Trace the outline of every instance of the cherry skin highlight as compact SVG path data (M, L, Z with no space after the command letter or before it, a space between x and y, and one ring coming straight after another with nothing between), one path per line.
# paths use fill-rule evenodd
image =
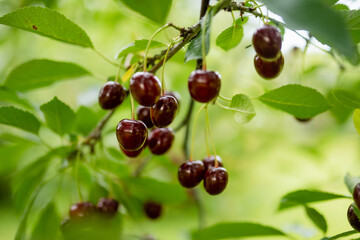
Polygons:
M183 187L190 188L192 188L198 185L202 180L204 176L205 170L204 164L200 161L189 161L184 163L179 167L178 172L178 179L180 183Z
M359 208L360 204L360 183L358 183L354 188L353 193L353 197L354 201Z
M135 100L141 105L150 107L156 103L160 97L161 95L161 84L159 80L156 76L151 73L147 72L136 72L132 77L130 81L130 91Z
M205 169L205 173L209 168L211 168L215 166L215 156L212 155L210 156L205 157L202 161L204 165ZM220 156L217 156L217 160L218 164L219 167L223 167L222 160Z
M256 52L261 58L271 60L277 59L279 56L282 44L282 38L280 32L274 27L270 25L266 24L265 25L256 30L256 31L253 35L252 41L254 48Z
M92 216L95 212L95 206L90 202L78 202L80 203L73 204L71 207L69 212L71 220L72 219L76 219L88 217Z
M160 128L165 127L172 123L176 115L178 107L178 104L176 100L173 96L166 95L161 97L160 97L158 101L152 106L150 110L151 118L152 121L155 126Z
M108 81L101 89L99 95L99 103L102 108L108 110L108 109L112 109L120 105L124 100L126 96L127 95L126 90L123 86L116 82L112 81Z
M180 109L180 107L181 97L179 93L175 91L165 91L165 92L164 96L165 95L171 96L175 98L178 104L178 109Z
M211 195L216 195L221 193L226 187L228 180L228 174L225 168L221 167L216 167L218 168L213 167L215 168L209 168L206 172L204 178L204 187L207 192Z
M277 60L271 61L267 61L262 59L257 55L255 56L254 61L254 65L256 70L259 75L265 79L269 80L275 78L281 74L284 64L284 59L282 53L281 55Z
M120 143L119 146L121 150L126 156L130 158L134 158L138 157L147 146L148 144L148 140L146 140L143 146L138 150L132 151L128 151L124 149L120 146Z
M175 137L174 133L171 129L165 128L156 128L150 132L148 140L148 145L151 152L156 155L161 155L167 152L171 147Z
M219 94L219 93L221 86L221 77L219 73L213 71L199 70L194 70L189 77L188 82L188 87L191 97L196 101L203 103L207 103L215 99Z
M98 203L97 205L97 209L100 214L104 216L113 217L117 212L119 205L119 203L115 200L111 198L101 198Z
M148 128L152 128L154 125L151 119L150 111L150 107L139 106L137 109L137 119L143 122L147 127Z
M131 151L135 151L140 149L144 144L147 138L148 133L147 130L146 125L141 121L125 119L122 119L117 126L116 130L116 134L118 141L120 145L124 150Z

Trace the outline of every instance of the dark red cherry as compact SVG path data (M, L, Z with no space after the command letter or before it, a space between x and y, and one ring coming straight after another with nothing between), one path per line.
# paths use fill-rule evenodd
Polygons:
M277 59L279 56L282 44L282 38L280 32L274 27L270 25L266 24L265 25L257 29L257 30L253 35L252 41L254 48L256 52L261 58L266 59Z
M205 173L209 168L211 168L215 166L215 157L213 155L205 157L202 161L204 165L205 169ZM219 167L223 167L222 160L220 156L217 156L218 165Z
M151 152L156 155L160 155L166 153L171 147L174 140L174 133L171 129L165 128L156 128L150 132L148 140L148 145Z
M175 91L165 91L165 95L173 96L177 101L178 105L178 109L180 109L180 107L181 97L179 93Z
M139 156L146 147L148 144L148 140L146 140L143 146L138 150L132 151L128 151L122 148L120 144L119 145L121 150L127 157L131 158L135 158Z
M159 218L162 212L162 206L158 203L151 201L147 201L149 202L145 202L143 206L145 214L150 218L152 219L156 219Z
M70 217L71 219L75 219L92 216L95 212L95 206L90 202L78 202L80 203L73 204L70 209L69 214L70 212Z
M216 167L218 168L209 168L206 172L204 178L204 187L207 192L211 195L216 195L221 193L225 188L227 184L228 180L228 174L225 168L221 167Z
M144 122L147 127L148 128L152 128L154 125L151 119L150 111L150 107L139 106L137 109L137 119L143 122Z
M355 205L354 203L350 205L347 212L347 217L350 224L354 229L360 232L360 223L359 219L355 213L354 210Z
M161 95L161 84L159 80L156 76L151 73L147 72L136 72L132 77L130 81L130 91L135 100L141 105L150 107L157 102Z
M220 90L221 84L221 77L219 73L218 72L201 70L194 70L189 77L188 82L188 87L191 97L195 100L202 103L207 103L215 99L218 95Z
M119 203L115 200L111 198L101 198L98 203L97 205L97 209L100 213L101 215L106 216L112 217L113 216L116 214L119 206Z
M178 107L178 105L176 99L172 96L167 95L160 97L158 101L151 107L150 111L151 115L151 119L154 125L159 128L168 126L174 119L176 115Z
M99 102L100 106L104 109L112 109L116 107L122 103L127 95L126 90L123 86L118 83L113 81L108 81L101 89L99 95Z
M281 55L277 60L271 61L267 61L262 59L257 55L255 56L254 61L254 65L256 70L259 75L265 79L272 79L277 77L281 72L283 68L284 64L284 59L282 53Z
M178 179L181 185L187 188L192 188L199 184L202 180L204 176L205 170L204 164L200 161L189 161L184 163L179 167L178 172Z
M353 193L353 197L354 201L359 208L360 204L360 183L358 183L354 188Z
M144 144L147 138L148 133L147 130L146 125L141 121L125 119L122 119L117 126L116 131L116 135L119 143L122 148L128 151L135 151L140 149Z

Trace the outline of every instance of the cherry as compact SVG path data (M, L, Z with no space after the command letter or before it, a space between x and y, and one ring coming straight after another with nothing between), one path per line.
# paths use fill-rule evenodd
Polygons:
M358 183L354 188L353 193L353 197L354 201L359 208L360 204L360 183Z
M120 144L119 145L121 150L127 157L131 158L135 158L139 156L146 147L148 145L148 141L147 138L143 146L138 150L132 151L128 151L122 148Z
M282 38L280 32L274 27L270 25L266 24L265 25L259 28L253 35L252 41L254 48L256 52L261 58L266 59L274 59L278 58L280 53L282 42Z
M104 109L112 109L116 107L122 103L127 95L126 90L123 86L116 82L112 81L108 81L101 89L99 95L99 102L100 106Z
M207 192L211 195L216 195L221 193L225 188L227 184L228 180L228 174L225 168L221 167L216 167L218 168L209 168L206 172L204 178L204 187Z
M178 104L178 109L180 109L180 107L181 97L179 93L175 91L165 91L165 95L173 96L176 100Z
M144 144L147 138L147 134L148 134L146 126L142 121L123 119L118 124L116 130L116 134L118 141L120 145L124 150L131 151L135 151L140 149Z
M359 219L355 213L354 211L354 207L353 204L351 204L348 209L347 213L347 217L350 224L354 229L360 232L360 223Z
M299 122L303 123L307 123L307 122L311 121L311 118L299 118L295 117L295 119Z
M148 140L149 148L152 153L156 155L160 155L163 154L168 151L171 147L174 140L174 133L171 129L165 128L156 128L150 132Z
M70 209L69 214L70 212L70 218L73 219L77 219L85 217L88 217L93 215L95 211L95 206L90 202L78 202L80 203L73 204Z
M205 173L209 168L211 168L215 166L215 157L213 155L205 157L202 161L204 165L205 169ZM220 156L217 156L217 160L218 164L219 167L223 167L222 160Z
M132 77L130 81L130 91L135 100L139 103L144 106L148 106L149 107L156 103L159 98L160 98L161 92L161 84L159 80L156 76L151 73L147 72L136 72Z
M219 73L218 72L202 70L194 70L189 77L188 82L188 87L191 97L195 100L202 103L207 103L209 102L218 96L220 90L221 84L221 77Z
M137 109L137 119L143 122L144 122L147 127L148 128L152 128L154 125L151 119L150 111L150 107L139 106Z
M171 96L167 95L160 97L159 100L150 108L151 119L155 126L160 127L165 127L169 125L174 119L176 115L178 107L178 104L175 98Z
M145 214L150 218L152 219L156 219L159 218L162 212L162 206L158 203L151 201L146 201L143 206Z
M109 198L101 198L98 203L97 205L97 209L102 215L111 217L115 215L117 212L119 204L116 200Z
M181 185L187 188L192 188L199 184L202 180L204 176L205 169L204 164L200 161L189 161L184 163L179 167L178 172L178 179Z
M284 64L284 59L282 53L281 56L277 59L273 61L269 61L261 59L258 55L255 56L254 61L254 65L256 70L259 75L265 79L272 79L277 77L281 72L283 68Z

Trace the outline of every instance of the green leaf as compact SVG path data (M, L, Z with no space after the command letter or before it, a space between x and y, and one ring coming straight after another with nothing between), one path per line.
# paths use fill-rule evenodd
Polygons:
M275 108L286 112L298 118L305 119L311 118L329 109L330 107L326 99L319 92L314 89L294 84L289 84L268 92L258 98L262 101L262 102L270 106Z
M73 63L52 61L52 60L41 59L39 60L32 60L28 62L22 64L16 67L8 76L4 84L7 88L20 91L24 91L46 86L50 85L57 81L64 80L90 75L88 71L81 67Z
M58 12L54 10L47 8L31 6L16 10L5 15L0 18L0 24L2 24L17 28L51 38L57 40L71 44L77 45L85 47L93 48L93 45L89 37L84 30L74 23Z
M335 10L339 10L337 11L342 10L349 10L349 7L347 5L343 4L337 4L331 7Z
M316 210L316 209L305 206L305 210L307 215L315 225L316 226L324 233L328 232L327 231L327 224L326 220L323 215Z
M353 44L349 33L346 29L346 25L342 17L338 14L327 4L322 0L289 0L285 1L281 0L262 0L263 3L273 12L281 16L289 28L299 30L306 30L312 33L313 36L323 43L335 49L340 53L352 60L357 59L357 53L353 49Z
M282 210L297 206L315 202L324 201L342 198L351 198L351 197L343 195L336 194L314 190L297 190L299 191L292 192L285 195L281 200L280 207L279 205L279 210Z
M6 88L2 86L0 86L0 102L7 102L5 103L11 102L22 106L29 109L32 109L32 105L25 99L20 96L19 95L19 94L12 90Z
M141 40L136 40L135 42L128 45L121 50L118 54L117 58L119 59L122 57L124 57L131 53L137 53L143 51L145 51L149 40L143 39ZM166 47L166 44L156 41L152 40L150 44L149 49L153 49L157 48Z
M204 47L205 51L205 55L207 55L210 49L210 39L211 25L212 19L214 15L214 10L213 8L209 8L206 14L201 20L201 29L197 36L191 41L189 45L185 54L185 62L192 60L202 59L203 48L202 46L204 41L205 45ZM204 40L202 39L205 38Z
M186 193L180 185L176 183L170 183L159 181L155 179L142 177L144 178L132 178L126 179L127 185L132 194L140 199L147 200L152 200L161 203L177 203L184 202L187 198Z
M243 22L241 18L237 19L235 25L234 24L230 27L226 29L222 32L220 34L217 38L216 41L216 45L220 47L224 50L227 51L235 47L240 43L242 39L244 34L243 31L244 30L242 26L240 26L244 24L248 21L248 17L245 17Z
M218 104L219 106L223 108L234 112L234 118L236 122L243 124L250 122L252 119L256 114L255 110L250 98L247 96L243 94L237 94L232 97L229 108L220 104Z
M335 90L331 92L331 94L334 100L335 100L339 103L345 107L353 109L356 108L360 108L360 98L358 97L353 93L348 91L342 90Z
M6 107L0 107L0 124L3 124L19 128L26 131L36 134L38 133L40 126L41 125L39 121L34 115L29 112L21 110L17 108L10 106Z
M355 44L356 44L360 43L360 10L342 10L338 12L343 16L343 17L347 26L347 28L350 32L352 38Z
M355 187L359 182L360 184L360 177L356 177L352 176L348 173L347 173L344 179L344 181L351 195L352 195Z
M356 109L354 113L353 120L355 127L358 133L360 134L360 109Z
M353 109L347 108L342 105L335 97L332 93L333 92L329 92L327 95L327 100L328 98L329 103L332 107L330 110L331 114L334 116L338 123L342 124L346 123L350 116L353 112Z
M344 232L331 237L327 237L320 239L323 240L333 240L337 239L351 235L358 233L359 232L355 230L351 230L351 231Z
M76 119L75 124L76 130L85 136L89 134L91 131L91 130L95 128L99 119L98 115L94 113L95 112L91 109L87 107L83 106L81 106L78 110L76 114Z
M141 0L115 0L122 3L134 11L155 22L161 24L165 23L166 19L171 8L172 2L172 0L145 0L147 1Z
M59 232L59 226L61 221L60 218L59 214L57 212L53 203L50 203L42 212L38 221L36 224L31 237L32 240L40 240L57 239L57 236Z
M45 116L46 122L50 128L52 130L60 135L63 135L71 130L74 125L76 118L76 116L72 109L69 106L62 102L56 97L54 97L50 102L43 104L40 108L42 112L43 112Z
M262 225L253 223L243 222L236 222L232 223L220 223L206 228L193 233L192 240L210 240L232 238L230 239L237 238L245 238L254 237L279 236L286 237L286 234L279 230L272 227Z

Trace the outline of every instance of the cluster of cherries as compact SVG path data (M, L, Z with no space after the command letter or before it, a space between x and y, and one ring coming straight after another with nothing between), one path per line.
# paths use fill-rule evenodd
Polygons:
M355 187L353 191L353 195L354 203L351 204L348 209L347 213L347 217L350 224L354 229L360 232L360 221L358 217L355 212L356 210L359 212L360 212L359 208L360 204L360 183L358 183Z
M193 161L190 156L190 160L181 165L178 170L178 179L181 185L187 188L192 188L198 185L204 179L204 187L207 192L212 195L220 194L226 187L228 180L228 173L223 167L220 156L211 156L211 155L201 160ZM213 71L201 70L194 70L191 74L188 80L188 87L191 97L196 101L203 103L209 103L216 100L220 90L221 84L221 77L219 73Z
M284 64L284 58L281 52L282 40L281 34L279 32L276 28L268 24L266 24L258 29L253 35L252 42L256 53L254 60L254 65L256 70L259 75L265 79L272 79L277 77L281 72L283 68Z

